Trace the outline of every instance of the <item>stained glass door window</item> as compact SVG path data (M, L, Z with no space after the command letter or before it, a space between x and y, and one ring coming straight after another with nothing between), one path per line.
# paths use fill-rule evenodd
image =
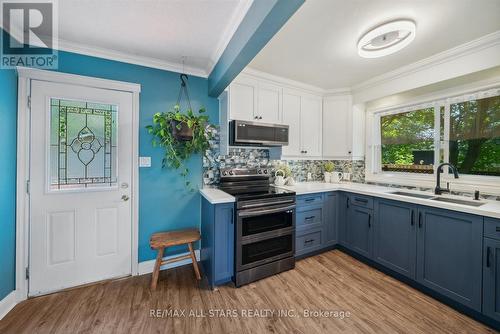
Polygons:
M50 131L50 190L79 189L84 189L102 187L114 187L117 183L117 108L116 105L52 98L50 98L50 114L51 118Z

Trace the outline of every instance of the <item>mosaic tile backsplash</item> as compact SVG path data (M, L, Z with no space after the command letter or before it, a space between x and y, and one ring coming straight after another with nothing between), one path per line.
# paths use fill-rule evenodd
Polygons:
M307 175L311 172L311 178L309 181L320 181L324 180L323 171L324 160L274 160L270 159L269 151L265 149L245 148L234 148L230 149L229 154L225 156L219 154L219 139L216 130L212 130L213 138L210 142L211 148L207 150L203 160L203 165L204 173L203 177L205 185L217 185L219 182L219 168L226 168L257 167L275 169L282 165L288 165L291 170L293 178L298 182L308 181ZM336 172L351 173L351 182L356 182L363 183L365 170L364 161L338 160L333 160Z

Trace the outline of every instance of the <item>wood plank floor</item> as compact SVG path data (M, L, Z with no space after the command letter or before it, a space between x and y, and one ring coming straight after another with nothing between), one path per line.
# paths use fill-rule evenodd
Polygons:
M297 262L296 269L257 282L238 289L226 285L215 291L199 288L190 266L181 267L161 273L158 288L152 293L149 288L150 275L146 275L98 284L28 300L16 306L0 323L0 333L236 333L469 333L496 333L495 331L469 318L339 251L335 250ZM306 310L329 311L318 317L314 314L307 315ZM350 312L343 317L334 311ZM156 317L151 315L152 310L160 310ZM280 310L286 310L281 314L276 314Z

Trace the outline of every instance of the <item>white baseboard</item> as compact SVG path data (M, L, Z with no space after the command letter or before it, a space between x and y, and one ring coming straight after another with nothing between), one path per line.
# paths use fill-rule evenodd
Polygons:
M0 320L17 305L18 301L17 297L17 293L15 290L1 300L0 301Z
M155 262L157 260L150 260L148 261L140 262L138 268L138 274L140 275L152 273L154 268ZM185 259L177 262L165 264L166 265L161 266L161 270L174 268L177 267L192 263L192 261L189 257L189 259ZM184 253L168 256L163 258L163 260L168 260L179 256L188 255L189 251ZM195 254L197 261L200 261L200 251L195 249Z

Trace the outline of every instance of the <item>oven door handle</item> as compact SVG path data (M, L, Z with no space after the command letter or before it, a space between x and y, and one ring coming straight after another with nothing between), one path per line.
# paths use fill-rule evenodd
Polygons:
M238 214L239 217L245 217L258 216L266 214L276 213L281 212L285 212L290 210L294 210L296 206L294 205L290 205L290 206L275 208L271 209L246 211L239 211Z
M248 209L256 207L260 207L263 206L263 203L254 203L252 204L244 204L239 208L242 209ZM294 203L294 199L290 199L290 200L277 201L273 202L269 201L266 203L270 204L275 205L281 204Z

